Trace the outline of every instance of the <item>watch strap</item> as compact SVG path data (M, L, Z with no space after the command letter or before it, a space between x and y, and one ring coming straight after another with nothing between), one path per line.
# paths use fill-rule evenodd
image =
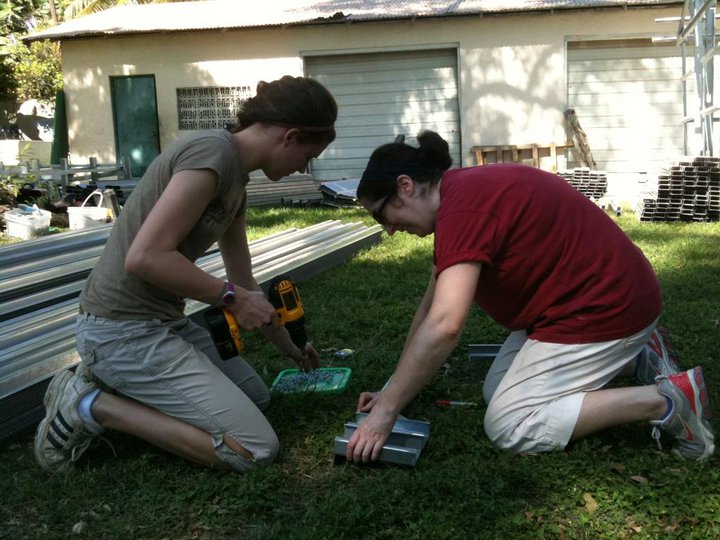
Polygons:
M222 307L227 307L233 303L235 298L235 288L234 284L228 281L225 281L224 288L219 305Z

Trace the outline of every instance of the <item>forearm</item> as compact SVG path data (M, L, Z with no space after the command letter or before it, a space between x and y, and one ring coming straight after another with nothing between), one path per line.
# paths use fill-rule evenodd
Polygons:
M272 326L268 326L261 329L261 331L268 340L275 345L278 350L283 354L296 360L302 360L303 356L303 352L293 343L287 330L284 326L280 326L276 327Z
M404 350L394 373L383 390L375 407L397 416L430 380L449 356L456 345L459 335L447 332L426 320L419 328L414 337Z
M431 307L435 289L435 268L433 265L430 277L423 297L413 318L403 346L403 352L405 351L415 335L419 326L423 323Z

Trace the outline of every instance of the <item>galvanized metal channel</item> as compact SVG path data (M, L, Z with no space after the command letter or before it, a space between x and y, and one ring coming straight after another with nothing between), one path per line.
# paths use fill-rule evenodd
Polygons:
M60 254L81 249L86 249L94 245L103 245L110 233L113 224L109 224L76 231L70 231L28 240L21 242L0 247L0 269L21 264L28 261L41 260Z
M404 465L415 466L422 450L428 442L430 433L430 422L413 420L400 416L396 421L379 455L379 460L383 462ZM334 440L334 450L336 462L340 462L345 458L348 442L361 422L366 418L368 414L358 412L355 416L355 421L343 424L345 429L342 436L336 436Z
M45 259L47 266L38 263L23 250L15 250L14 259L19 267L32 268L38 271L14 276L17 290L30 292L27 296L19 296L0 304L0 441L6 440L31 427L41 419L43 414L42 397L50 378L57 371L74 367L79 361L75 348L74 324L78 306L77 298L96 257L78 258L67 266L57 262L65 260L63 252L44 242L36 254ZM367 227L359 223L345 223L334 220L301 229L290 229L250 243L253 274L262 286L278 273L288 273L299 283L339 264L358 251L379 242L382 230L379 226ZM217 277L224 278L225 272L221 255L216 250L198 259L197 266ZM208 305L195 301L188 301L185 313L196 322L204 324L203 315ZM84 245L64 237L60 242L73 246ZM55 294L59 301L50 306L46 300ZM71 271L65 284L61 276L69 267ZM91 252L95 237L87 236ZM11 265L0 265L8 270L6 275L12 275ZM83 277L81 261L89 267ZM43 288L44 283L55 284L48 288Z

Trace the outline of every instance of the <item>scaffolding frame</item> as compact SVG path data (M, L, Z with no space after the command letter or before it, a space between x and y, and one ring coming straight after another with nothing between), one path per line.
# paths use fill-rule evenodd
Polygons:
M689 127L693 122L700 126L702 145L701 156L714 156L713 139L713 125L716 120L715 114L720 108L714 104L714 56L719 48L715 33L715 24L717 0L686 0L680 17L676 43L682 49L682 75L684 152L690 155L689 142ZM687 87L689 79L694 76L697 99L694 107L690 107ZM693 48L693 57L692 66L688 67L688 48Z

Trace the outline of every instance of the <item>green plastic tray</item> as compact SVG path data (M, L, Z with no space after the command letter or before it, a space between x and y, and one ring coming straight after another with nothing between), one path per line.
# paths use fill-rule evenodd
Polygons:
M298 369L289 369L281 371L277 376L271 386L271 390L282 393L326 393L330 394L344 391L350 381L352 372L350 368L340 367L332 368L319 368L306 373Z

